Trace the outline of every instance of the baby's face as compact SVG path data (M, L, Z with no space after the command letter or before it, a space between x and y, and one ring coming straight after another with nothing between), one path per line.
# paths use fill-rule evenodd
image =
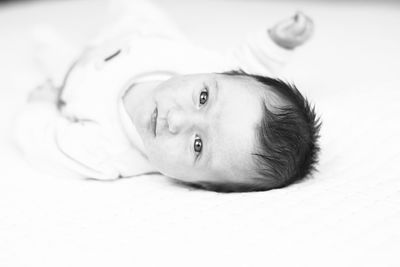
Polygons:
M217 74L197 74L193 75L178 76L161 83L153 89L132 91L135 100L133 113L131 113L132 120L143 142L146 153L151 163L164 175L188 182L211 181L224 181L243 182L255 176L254 153L256 146L256 129L261 120L262 112L262 98L259 84L247 78Z

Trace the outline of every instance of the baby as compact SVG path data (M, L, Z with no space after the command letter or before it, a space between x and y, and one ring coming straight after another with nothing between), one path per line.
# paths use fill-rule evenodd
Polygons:
M309 175L316 166L318 150L318 136L320 123L312 107L295 87L275 77L291 52L309 39L313 30L313 22L300 12L270 28L251 35L242 45L228 53L225 58L191 44L152 6L147 3L141 3L146 12L124 6L124 15L119 15L117 22L81 54L68 70L60 84L49 83L31 93L28 106L19 121L18 136L20 146L28 157L43 160L60 170L86 178L108 180L147 174L160 173L186 185L221 192L234 192L257 191L279 188L300 180Z

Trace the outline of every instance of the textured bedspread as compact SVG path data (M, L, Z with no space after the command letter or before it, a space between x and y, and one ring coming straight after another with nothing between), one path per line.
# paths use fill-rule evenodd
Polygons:
M240 39L248 30L265 26L300 9L315 19L316 35L309 45L300 50L287 70L287 75L315 104L323 120L320 169L313 178L288 188L259 193L225 194L192 190L172 184L166 177L152 176L108 182L85 181L47 176L31 168L12 144L12 125L15 114L23 104L26 93L42 80L42 73L35 63L32 30L37 24L52 25L68 39L83 42L91 35L105 12L104 1L45 1L36 3L5 6L0 6L0 224L0 266L244 266L400 266L400 118L400 31L400 4L382 2L363 4L306 2L218 1L208 2L182 1L162 1L162 5L177 21L189 38L209 48L221 50Z

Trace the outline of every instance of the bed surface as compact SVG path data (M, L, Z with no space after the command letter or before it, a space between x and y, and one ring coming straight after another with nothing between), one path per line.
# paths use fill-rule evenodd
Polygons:
M153 176L109 182L84 181L47 176L31 168L12 144L12 124L15 114L23 104L25 94L41 80L31 55L34 51L31 33L35 25L50 25L77 42L84 42L100 22L106 8L105 1L48 1L25 4L0 5L0 159L0 266L306 266L400 266L398 254L400 247L400 55L400 6L394 2L374 2L260 1L158 1L176 20L188 37L208 48L222 51L224 47L236 44L247 31L268 25L300 9L314 18L316 25L315 38L295 56L286 73L315 104L323 120L321 144L322 150L318 173L312 178L284 189L256 193L226 194L192 190L172 184L166 177Z

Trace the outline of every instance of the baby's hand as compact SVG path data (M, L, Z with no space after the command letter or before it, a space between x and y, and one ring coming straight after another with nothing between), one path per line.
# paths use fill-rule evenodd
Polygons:
M47 80L46 82L32 90L28 96L28 102L33 103L31 102L35 102L55 104L58 100L59 88L55 86L51 80Z
M313 21L307 16L301 12L297 12L293 17L289 18L278 23L270 29L268 31L270 37L275 43L284 48L289 49L293 49L303 44L310 39L313 33L314 27Z

